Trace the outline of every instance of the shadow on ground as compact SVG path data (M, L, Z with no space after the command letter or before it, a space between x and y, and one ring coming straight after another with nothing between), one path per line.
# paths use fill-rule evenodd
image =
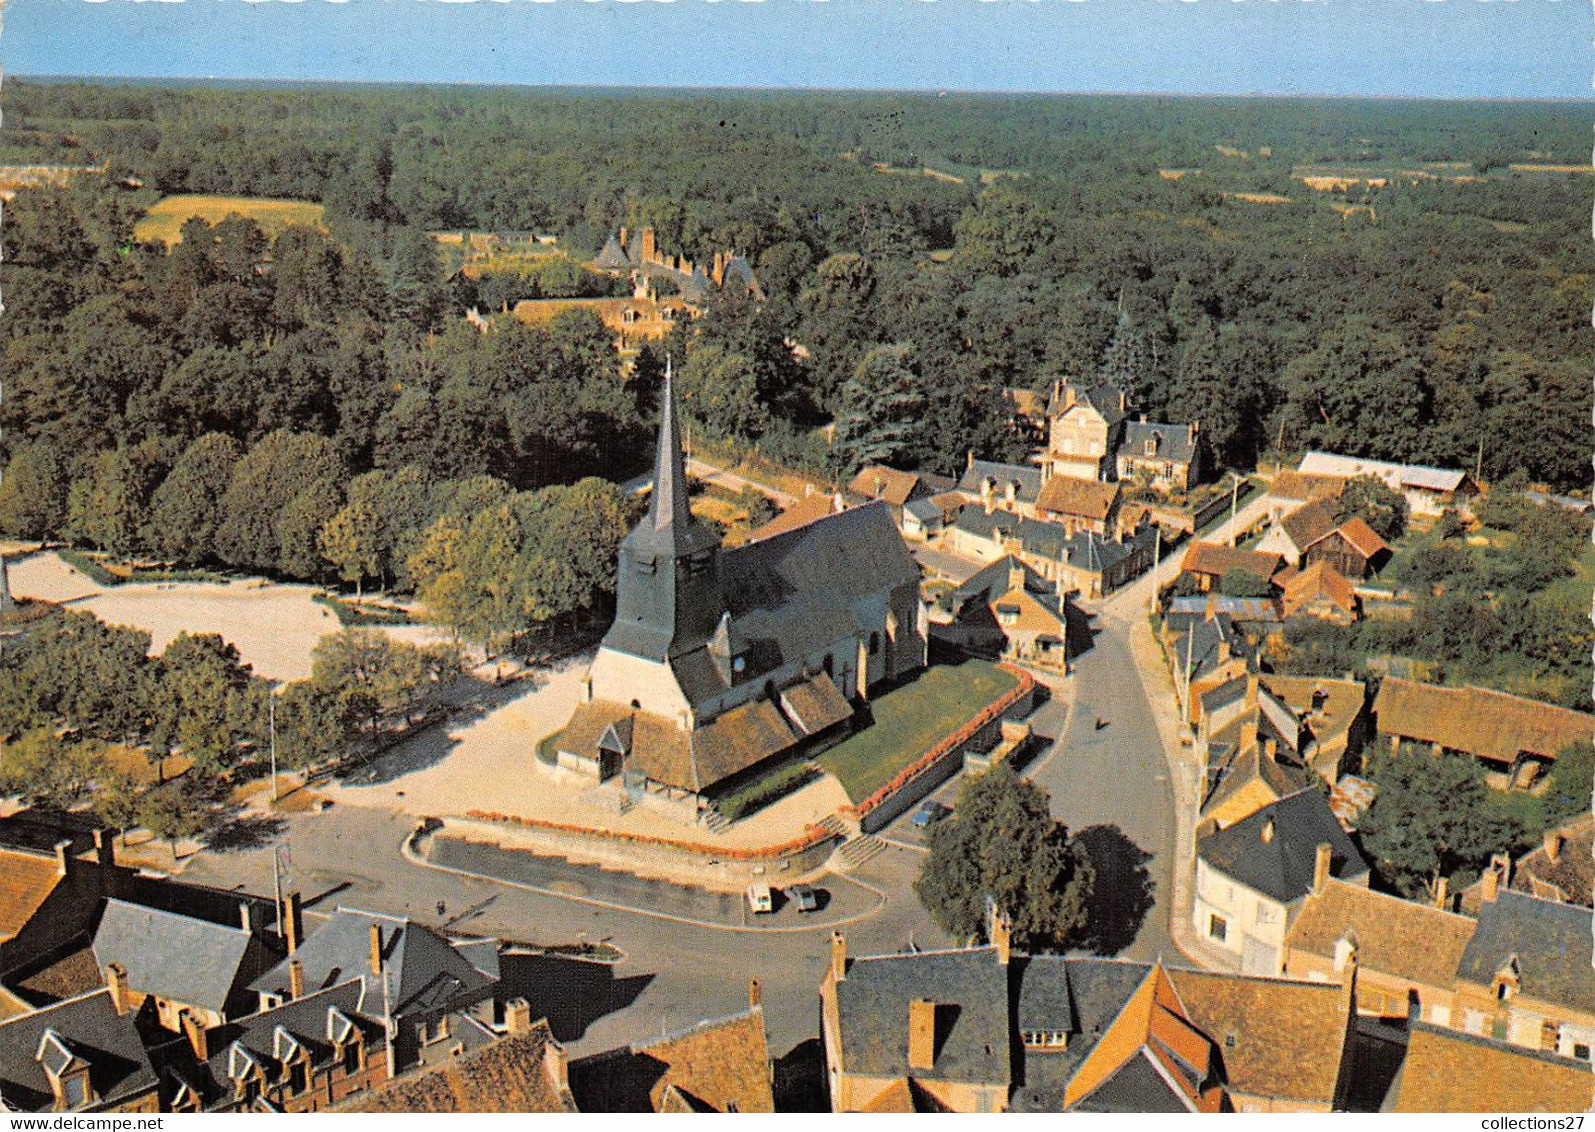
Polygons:
M231 818L204 837L205 847L212 852L223 853L259 848L274 840L287 824L279 817L254 814L243 814Z
M501 993L505 1000L523 996L532 1004L534 1013L546 1014L555 1038L561 1042L579 1040L592 1023L605 1016L631 1006L653 979L652 974L615 978L613 965L538 954L519 954L511 952L501 956L502 981Z
M1089 858L1096 872L1096 881L1090 904L1087 933L1081 943L1084 948L1102 955L1117 955L1133 942L1154 902L1155 886L1146 866L1152 857L1132 841L1115 825L1096 825L1077 831L1075 838Z

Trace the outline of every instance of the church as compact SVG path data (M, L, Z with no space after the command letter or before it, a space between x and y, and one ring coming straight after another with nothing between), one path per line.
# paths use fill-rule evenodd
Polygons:
M711 795L734 787L773 760L819 746L847 728L858 703L878 687L925 667L928 631L919 594L919 572L883 501L828 514L802 526L729 549L691 513L675 405L667 375L649 511L622 543L619 553L616 616L591 665L582 702L563 731L549 743L559 765L605 783L616 780L624 798L697 821Z

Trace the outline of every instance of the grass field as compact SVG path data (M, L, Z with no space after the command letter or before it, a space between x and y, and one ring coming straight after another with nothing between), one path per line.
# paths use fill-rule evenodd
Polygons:
M928 669L919 678L870 702L873 724L820 755L817 761L840 781L849 798L855 802L868 797L943 738L976 716L983 708L1017 685L1016 678L993 664L972 659L956 665L943 665Z
M180 229L188 219L198 217L214 225L234 213L255 220L272 237L291 224L324 228L324 206L306 201L205 195L180 195L166 197L153 206L135 225L135 239L148 242L160 241L170 246L181 241Z

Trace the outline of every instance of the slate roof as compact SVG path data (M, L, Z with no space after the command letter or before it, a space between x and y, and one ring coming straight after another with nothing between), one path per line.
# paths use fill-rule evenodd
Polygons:
M1595 1013L1595 979L1592 975L1591 911L1581 906L1540 899L1509 889L1480 907L1476 928L1456 969L1456 979L1490 987L1500 969L1511 960L1517 961L1520 995L1569 1008L1586 1014Z
M632 263L616 235L611 235L596 259L595 264L600 270L625 270L631 267Z
M1168 973L1191 1022L1217 1045L1225 1082L1233 1092L1323 1105L1334 1104L1349 1021L1349 1003L1339 985L1172 968Z
M1036 501L1037 508L1044 512L1083 518L1104 523L1112 513L1120 498L1121 490L1119 484L1062 476L1054 476L1047 480Z
M1196 455L1196 435L1189 425L1142 421L1126 421L1120 454L1131 458L1152 459L1177 463L1190 463ZM1149 439L1156 443L1156 451L1152 457L1146 457L1145 446Z
M1052 415L1060 415L1068 411L1069 397L1072 393L1075 404L1086 403L1096 410L1107 422L1110 429L1117 423L1125 419L1127 412L1124 407L1124 395L1118 388L1107 382L1101 382L1088 387L1073 383L1065 383L1058 387L1051 409Z
M998 963L992 947L852 959L844 979L836 984L837 1005L841 1019L842 1065L848 1073L889 1078L911 1075L922 1079L1006 1084L1010 1079L1007 968ZM909 1069L908 1044L910 1002L925 998L947 1009L938 1010L938 1036L933 1069Z
M1258 742L1241 747L1221 739L1220 744L1228 752L1222 759L1214 759L1210 771L1210 790L1200 809L1204 813L1216 810L1251 783L1261 781L1275 798L1282 798L1301 790L1316 778L1307 768L1299 763L1288 749L1281 747L1276 758L1269 758L1264 755Z
M1174 618L1165 618L1165 627L1174 629L1174 636L1169 646L1169 654L1177 672L1179 681L1183 684L1188 660L1192 682L1201 679L1216 669L1223 663L1221 646L1228 643L1231 658L1245 657L1245 641L1227 615L1218 614L1213 617L1191 617L1182 623Z
M1331 848L1330 875L1343 878L1366 877L1369 868L1317 789L1308 788L1286 797L1227 827L1198 840L1198 855L1218 872L1280 903L1290 904L1309 893L1314 871L1317 845L1327 842ZM1265 828L1271 826L1269 840L1264 839Z
M1016 497L1019 502L1034 504L1041 493L1044 480L1043 471L1037 467L975 460L968 463L957 485L958 490L977 499L981 496L983 483L988 479L993 480L993 493L996 498L1003 498L1008 484L1016 484Z
M1374 704L1379 732L1432 743L1510 765L1523 751L1549 760L1576 741L1595 736L1595 716L1481 687L1448 688L1388 676L1382 683Z
M929 498L913 499L904 505L905 512L923 523L931 522L940 519L943 513L941 508L934 499Z
M0 846L0 944L16 937L43 906L64 878L57 859L52 855Z
M1308 896L1286 938L1286 948L1333 960L1337 941L1349 933L1355 938L1360 968L1448 991L1452 986L1458 966L1477 925L1470 918L1331 878L1320 892Z
M576 1061L571 1066L571 1082L577 1105L584 1112L696 1111L773 1113L774 1106L767 1044L762 1010L757 1008L739 1015L701 1023L665 1037Z
M393 1081L376 1090L359 1095L348 1111L382 1113L565 1113L578 1111L569 1089L556 1086L550 1064L558 1046L546 1020L538 1020L527 1033L505 1036L443 1063Z
M1595 1079L1587 1064L1495 1040L1418 1022L1411 1024L1405 1059L1392 1084L1383 1111L1433 1113L1582 1113L1589 1110L1595 1097Z
M47 1073L36 1058L46 1032L54 1032L72 1055L88 1064L91 1084L101 1106L144 1094L157 1086L157 1076L131 1016L118 1016L105 987L74 998L0 1021L0 1092L8 1106L21 1111L42 1111L54 1107L54 1095Z
M92 945L96 962L101 971L114 962L126 969L129 987L134 991L223 1013L240 982L254 972L245 970L252 938L248 931L116 899L108 899Z
M496 983L497 972L483 972L467 956L480 959L476 948L458 948L429 928L409 920L342 907L299 946L296 956L303 966L304 986L312 992L358 978L380 988L380 982L370 971L370 931L374 925L380 933L382 961L389 974L389 995L393 1015L440 1010L487 990ZM289 983L289 959L285 959L250 983L252 991L286 994Z

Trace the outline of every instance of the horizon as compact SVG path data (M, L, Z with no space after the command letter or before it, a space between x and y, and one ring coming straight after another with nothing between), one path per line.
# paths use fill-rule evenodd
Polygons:
M13 0L7 7L3 55L9 75L39 81L364 83L539 88L1147 96L1581 102L1590 100L1591 9L1572 0L1448 0L1297 0L1250 5L1169 0L765 0L732 4L712 0L425 3L416 0L274 3Z

